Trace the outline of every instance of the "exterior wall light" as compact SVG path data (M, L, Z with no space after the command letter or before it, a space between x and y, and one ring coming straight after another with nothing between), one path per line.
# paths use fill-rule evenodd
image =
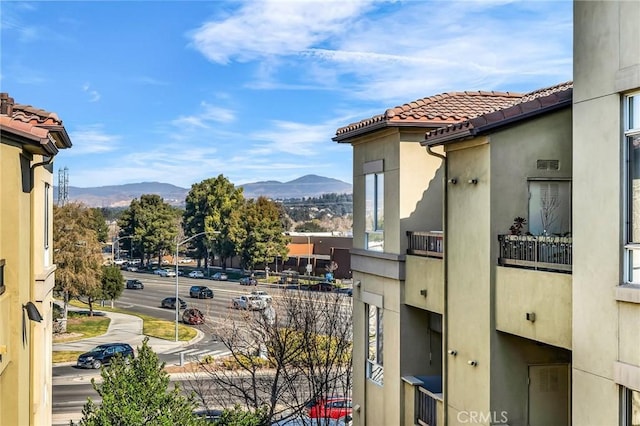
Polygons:
M455 185L456 183L457 185L457 179L455 178L451 178L447 181L450 183Z
M527 312L526 315L526 320L533 322L535 322L536 318L536 314L533 312Z
M453 356L457 356L457 351L452 349L451 349L447 351L449 355Z
M23 309L27 312L28 319L35 322L40 322L44 319L43 318L40 313L36 306L31 302L30 301L23 305Z
M469 185L470 184L474 184L474 185L478 183L478 179L476 178L475 178L468 180Z
M427 289L421 289L420 291L420 295L424 297L427 297Z
M469 360L468 363L469 365L474 367L478 365L478 362L475 360Z

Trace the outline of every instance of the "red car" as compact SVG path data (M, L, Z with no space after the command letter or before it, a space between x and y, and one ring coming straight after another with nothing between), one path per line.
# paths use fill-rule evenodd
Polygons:
M351 398L341 397L333 397L329 398L312 401L307 405L309 418L328 418L337 419L351 416L352 412L352 402Z
M183 322L186 324L195 325L204 324L205 320L204 315L201 311L195 308L188 308L183 313Z

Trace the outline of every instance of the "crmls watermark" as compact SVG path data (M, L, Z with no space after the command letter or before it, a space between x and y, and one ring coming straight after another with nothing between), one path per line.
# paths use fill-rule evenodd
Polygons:
M457 413L457 422L465 424L489 424L494 425L503 424L507 424L508 420L508 413L505 411L499 411L501 412L493 411L486 412L476 411L462 411Z

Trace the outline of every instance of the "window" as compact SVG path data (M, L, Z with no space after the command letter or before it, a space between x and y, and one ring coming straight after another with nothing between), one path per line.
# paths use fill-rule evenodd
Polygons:
M2 295L5 291L4 275L5 259L0 259L0 295Z
M49 227L50 211L50 184L45 182L44 195L44 248L47 249L49 248L49 241L50 231Z
M384 236L383 232L384 228L384 173L370 173L365 176L365 227L366 249L374 251L384 251Z
M623 426L640 426L640 392L626 388L622 388L621 396L621 418Z
M379 384L383 384L383 309L376 306L366 304L365 309L368 316L367 327L368 344L367 365L366 372L367 378Z
M571 232L571 181L549 180L531 180L529 183L529 214L528 229L531 234L536 235L565 236Z
M626 237L625 254L625 283L640 284L640 273L636 273L640 268L640 94L625 97L624 107L625 129L624 139L626 148L626 180L625 184L626 200L626 226L625 233Z

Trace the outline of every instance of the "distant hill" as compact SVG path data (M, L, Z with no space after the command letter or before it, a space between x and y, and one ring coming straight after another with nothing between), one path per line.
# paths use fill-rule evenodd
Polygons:
M70 202L81 202L91 207L128 207L133 199L138 198L144 194L158 194L168 203L177 206L185 205L185 200L190 188L182 188L171 184L156 182L143 182L130 184L83 188L69 186L68 191L68 197ZM244 189L245 198L255 198L262 196L274 199L281 199L311 197L317 197L323 194L334 193L352 193L352 185L348 183L335 179L314 175L307 175L288 182L268 181L238 185ZM54 187L54 202L57 202L58 189Z

